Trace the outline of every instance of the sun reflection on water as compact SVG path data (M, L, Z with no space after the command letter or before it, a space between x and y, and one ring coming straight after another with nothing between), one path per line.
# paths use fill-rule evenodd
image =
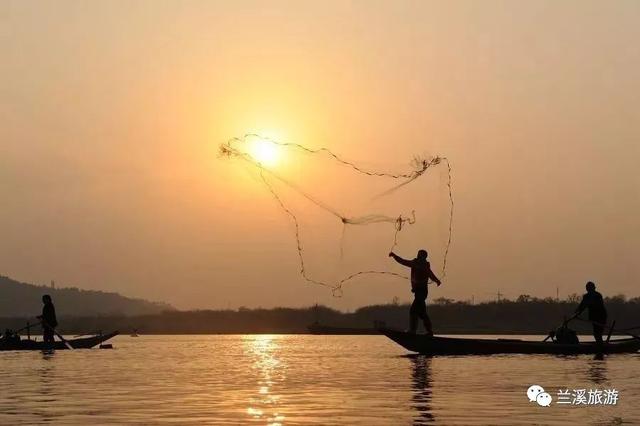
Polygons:
M285 380L285 367L278 357L281 349L281 340L287 338L282 336L266 335L248 335L243 338L244 353L252 360L251 366L256 380L256 393L250 397L246 414L253 419L263 421L272 426L281 426L286 417L278 412L281 397L278 393L277 385Z

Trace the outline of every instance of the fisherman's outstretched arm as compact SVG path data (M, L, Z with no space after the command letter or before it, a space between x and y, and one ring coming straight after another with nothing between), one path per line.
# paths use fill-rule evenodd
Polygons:
M586 296L583 296L582 300L579 305L576 309L574 317L579 315L586 309L587 305L587 301Z
M429 269L429 278L435 282L436 282L439 287L441 284L441 280Z
M405 266L410 267L412 266L412 262L409 260L404 259L392 252L390 252L389 255L391 257L397 262Z

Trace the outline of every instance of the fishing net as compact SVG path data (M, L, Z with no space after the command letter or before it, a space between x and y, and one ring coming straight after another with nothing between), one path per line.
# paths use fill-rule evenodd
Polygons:
M453 203L451 165L446 157L434 156L416 156L400 171L388 166L348 160L326 148L311 148L300 144L273 140L249 133L241 138L234 138L219 146L222 158L239 160L274 199L275 203L291 221L301 276L306 282L330 288L334 296L342 296L344 284L369 276L407 278L406 274L380 268L381 264L392 270L392 262L382 257L397 249L407 258L414 258L416 248L430 247L432 267L435 258L440 265L440 278L444 279L447 269L447 260L453 232ZM436 168L440 170L440 179L425 179Z

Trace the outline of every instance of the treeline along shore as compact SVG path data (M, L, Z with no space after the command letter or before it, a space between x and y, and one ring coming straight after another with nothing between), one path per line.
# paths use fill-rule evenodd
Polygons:
M190 311L168 310L160 313L128 316L120 315L72 316L70 312L59 311L59 330L67 335L103 331L118 330L122 333L131 333L134 329L141 334L182 334L309 333L308 326L316 321L323 325L341 327L372 328L375 321L381 321L391 328L406 329L408 324L409 305L392 303L362 307L353 312L343 312L322 306L313 306L305 308L288 308L256 309L240 308L236 310L202 310ZM514 300L505 300L475 304L440 298L430 303L429 310L437 334L544 334L559 326L565 316L571 316L580 300L579 295L573 295L564 300L541 299L523 295ZM640 326L640 297L628 299L621 295L604 299L609 313L609 321L616 320L616 329ZM0 317L0 328L22 329L28 319L24 317ZM590 324L574 320L570 326L581 333L590 334ZM35 328L33 334L41 333L39 328Z

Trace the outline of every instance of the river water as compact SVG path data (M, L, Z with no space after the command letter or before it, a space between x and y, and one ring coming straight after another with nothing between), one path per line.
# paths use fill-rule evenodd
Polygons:
M578 424L640 424L640 354L610 356L601 361L589 356L567 357L528 355L436 357L409 356L405 350L381 336L241 335L191 336L120 336L112 340L114 350L90 350L60 351L49 355L38 352L0 352L0 425L37 424L85 425L90 424L165 424L198 425L212 424L317 425L346 424L350 425L429 424L455 425ZM558 391L566 389L576 395L579 390L610 391L609 403L585 404L558 404ZM544 407L528 400L526 390L533 383L542 386L554 399L550 406Z

